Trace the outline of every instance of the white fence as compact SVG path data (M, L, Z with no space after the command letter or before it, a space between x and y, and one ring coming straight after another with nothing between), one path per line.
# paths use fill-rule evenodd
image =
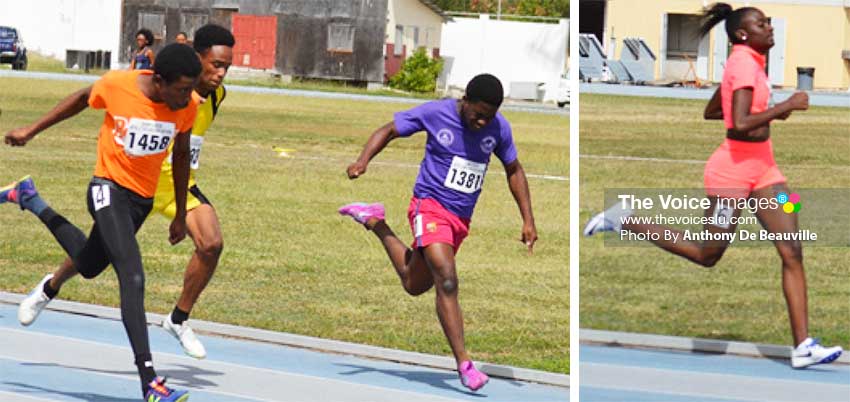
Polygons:
M454 20L443 24L440 53L445 60L445 65L441 80L446 86L464 88L468 81L477 74L486 72L497 76L502 82L508 97L510 93L511 82L529 82L546 83L548 88L557 88L558 77L566 71L569 28L569 21L563 18L556 24L493 20L486 14L476 18L464 18L454 17ZM547 93L544 99L551 96Z
M111 63L114 69L118 62L120 41L121 1L111 0L41 0L35 1L13 0L0 0L0 25L13 27L19 30L28 50L65 60L66 50L111 51Z

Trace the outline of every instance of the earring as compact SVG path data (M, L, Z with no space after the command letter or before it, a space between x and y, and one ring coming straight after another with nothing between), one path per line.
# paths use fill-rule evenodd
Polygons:
M746 41L747 40L747 36L745 34L742 38L743 41Z

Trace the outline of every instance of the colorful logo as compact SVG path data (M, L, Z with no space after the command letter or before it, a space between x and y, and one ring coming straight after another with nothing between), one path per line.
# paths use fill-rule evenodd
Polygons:
M796 193L793 193L789 195L783 192L782 192L777 195L776 199L782 207L783 211L788 214L794 213L798 213L801 208L800 195Z
M437 230L437 226L436 222L429 222L426 226L427 231L430 233L435 233Z

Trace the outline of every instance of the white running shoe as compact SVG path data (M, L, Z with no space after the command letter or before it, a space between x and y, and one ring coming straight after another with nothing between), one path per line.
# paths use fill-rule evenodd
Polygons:
M204 359L206 356L206 349L185 321L183 324L177 324L173 323L170 313L162 322L162 327L179 341L185 354L196 359Z
M18 319L21 324L25 326L31 325L51 300L43 291L44 284L48 281L52 279L54 275L52 273L45 276L25 299L19 304L18 313Z
M632 215L633 211L628 208L624 208L621 206L622 202L618 202L611 207L603 212L599 213L589 220L583 230L584 236L591 236L599 232L613 231L617 232L621 230L622 223L622 219Z
M842 346L828 347L821 346L818 339L807 338L792 351L791 360L791 364L793 368L797 369L819 364L825 364L830 363L838 359L841 355L843 351Z

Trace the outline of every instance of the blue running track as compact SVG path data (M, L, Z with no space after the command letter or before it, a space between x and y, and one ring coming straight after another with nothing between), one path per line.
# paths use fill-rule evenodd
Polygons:
M160 328L151 326L149 332L158 374L167 376L172 386L191 390L191 401L216 402L283 401L395 402L444 401L553 401L568 401L568 388L493 378L479 393L469 392L461 385L455 372L256 342L201 335L208 352L207 360L195 360L184 355L177 342ZM16 305L0 303L0 401L36 402L43 401L141 402L141 392L129 344L120 321L46 310L31 327L24 328L17 322Z
M850 366L843 364L819 365L803 370L790 369L788 360L746 357L723 354L708 354L679 351L667 351L606 346L582 345L580 349L580 396L582 402L747 402L755 401L772 402L850 402Z

